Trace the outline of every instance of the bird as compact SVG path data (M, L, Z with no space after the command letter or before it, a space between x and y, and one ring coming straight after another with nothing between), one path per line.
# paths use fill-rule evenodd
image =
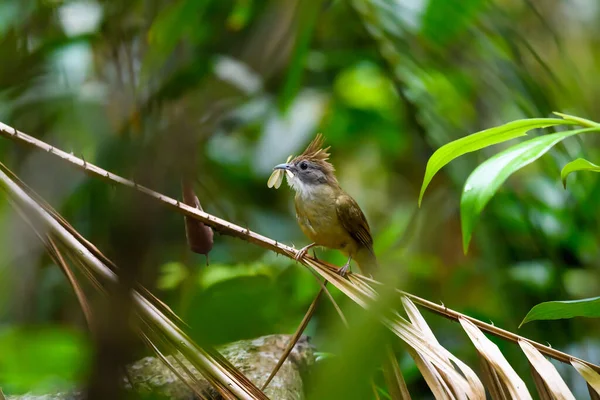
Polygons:
M338 270L339 275L346 276L350 269L350 264L353 259L363 275L373 276L379 267L373 248L373 240L368 222L358 203L342 189L335 175L335 169L329 161L329 147L324 148L324 136L318 133L302 154L282 164L276 165L268 186L279 187L281 177L274 173L278 170L284 170L289 186L296 192L294 201L297 221L302 231L313 242L297 252L294 259L300 260L310 248L317 246L339 250L348 257L346 264ZM397 372L398 366L393 349L390 344L386 344L383 371L392 400L405 399L406 385Z
M302 259L310 248L318 246L341 251L347 258L346 264L339 269L339 274L345 276L350 270L351 261L354 260L363 275L373 276L377 268L377 259L373 250L373 240L368 222L358 203L347 193L342 189L335 175L335 169L329 161L329 147L324 148L324 136L318 133L301 155L297 156L289 161L275 166L274 170L285 170L288 184L296 192L294 201L297 221L302 231L312 242L298 251L295 257L296 261Z

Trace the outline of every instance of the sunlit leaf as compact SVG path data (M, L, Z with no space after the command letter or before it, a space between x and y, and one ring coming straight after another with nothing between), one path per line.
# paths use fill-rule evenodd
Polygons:
M600 172L600 166L594 164L582 158L579 158L573 161L572 161L565 165L561 171L561 179L565 188L566 188L568 175L574 172L583 171Z
M477 132L449 143L441 147L435 151L428 161L419 198L419 205L421 205L422 199L426 189L437 172L451 161L467 153L476 151L489 146L507 141L525 135L527 131L538 128L542 128L559 125L571 125L575 122L558 119L537 118L539 119L528 119L518 120L496 127Z
M571 121L579 125L586 127L600 127L600 123L583 118L562 113L558 112L554 112L552 113L558 116L559 116L568 121Z
M461 219L464 251L467 252L473 229L484 207L506 179L515 172L536 160L558 143L566 138L577 134L599 130L599 128L587 128L541 136L511 147L489 159L476 168L469 177L464 187L461 199Z
M565 319L577 317L587 317L596 318L600 317L600 297L599 297L571 301L553 301L541 303L533 307L528 313L520 325L537 320L548 320Z

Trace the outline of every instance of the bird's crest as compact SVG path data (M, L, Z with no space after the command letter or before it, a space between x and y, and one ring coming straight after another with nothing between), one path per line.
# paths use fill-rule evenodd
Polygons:
M332 175L335 170L332 164L328 160L330 155L328 152L330 146L323 148L324 143L324 139L323 135L319 133L311 142L302 154L294 158L293 162L295 163L299 161L304 160L310 161L322 167L323 171L328 174Z

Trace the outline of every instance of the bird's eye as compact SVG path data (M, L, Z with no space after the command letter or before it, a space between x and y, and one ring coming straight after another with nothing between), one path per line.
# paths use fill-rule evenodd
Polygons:
M300 163L300 167L302 170L306 170L308 168L308 164L306 162L302 162Z

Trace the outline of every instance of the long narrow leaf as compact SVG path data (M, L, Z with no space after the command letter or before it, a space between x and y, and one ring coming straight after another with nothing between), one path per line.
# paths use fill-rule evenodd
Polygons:
M579 158L573 161L572 161L565 165L561 171L561 179L564 187L566 188L567 184L567 179L568 175L574 172L581 171L600 172L600 166L594 164L589 161L582 158Z
M591 120L558 112L554 112L552 113L558 116L559 116L568 121L570 121L578 125L585 127L600 127L600 123Z
M451 161L467 153L472 152L525 135L529 130L559 125L571 125L575 123L563 119L547 118L536 118L534 119L525 119L513 121L503 125L477 132L449 143L441 147L435 151L428 161L424 178L419 197L419 206L421 205L422 199L426 189L437 172Z
M461 217L464 253L467 252L473 229L484 207L502 184L515 172L538 159L558 143L568 137L587 132L599 131L600 128L586 128L537 137L509 148L484 162L473 171L465 184L461 198Z

